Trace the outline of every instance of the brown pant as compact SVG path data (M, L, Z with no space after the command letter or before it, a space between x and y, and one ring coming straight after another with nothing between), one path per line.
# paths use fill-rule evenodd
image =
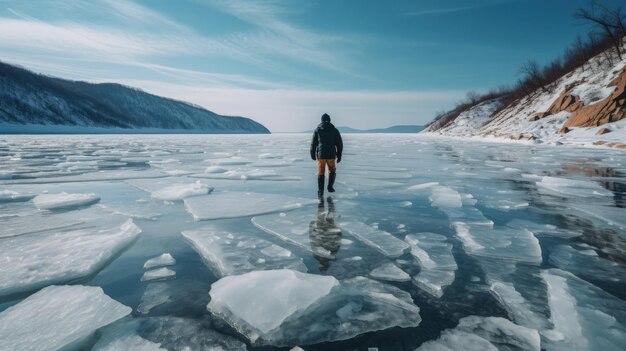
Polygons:
M319 159L317 160L318 166L318 175L324 175L325 173L325 168L327 164L330 173L334 173L336 172L336 168L335 159Z

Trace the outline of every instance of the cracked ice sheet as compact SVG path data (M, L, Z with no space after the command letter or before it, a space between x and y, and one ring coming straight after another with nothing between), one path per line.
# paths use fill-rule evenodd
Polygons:
M350 234L365 244L378 251L388 257L396 257L400 256L409 250L409 245L405 242L397 238L388 232L380 230L361 222L348 220L344 221L343 220L339 223L339 227L345 232Z
M43 289L15 305L0 313L0 350L23 350L54 351L77 343L90 336L97 329L113 322L131 313L130 308L119 303L104 294L100 287L79 286L50 286Z
M301 258L295 256L291 251L262 239L258 238L254 232L242 233L242 230L234 231L227 231L214 226L206 226L195 230L183 231L181 234L198 254L202 257L206 265L220 277L246 273L251 271L287 268L299 271L306 272L307 269Z
M543 270L541 275L547 284L550 310L553 328L542 331L544 338L544 346L548 351L559 350L593 350L614 351L623 350L626 340L626 303L583 280L576 277L572 274L558 269Z
M413 304L410 294L394 287L362 277L357 277L339 282L334 277L309 274L286 270L251 272L243 275L226 277L213 284L210 292L211 298L208 309L219 316L245 336L255 345L269 345L280 346L305 345L328 341L345 340L364 333L395 327L415 327L420 323L419 308ZM245 306L252 302L260 308L251 310Z
M284 195L242 192L221 192L208 195L189 198L184 200L185 206L188 212L192 215L195 220L207 220L231 218L252 216L290 210L317 203L317 200L298 198Z
M0 296L36 289L45 285L66 282L85 277L98 271L109 261L123 250L138 237L141 231L131 220L127 220L120 224L116 216L108 223L103 220L100 225L66 232L52 232L18 236L0 240L0 250L3 254L4 263L0 267Z
M145 317L121 321L102 329L102 336L94 346L93 351L118 351L122 350L145 351L178 350L182 351L191 350L224 351L246 351L246 344L230 336L222 334L209 328L212 326L206 322L187 318L169 317Z

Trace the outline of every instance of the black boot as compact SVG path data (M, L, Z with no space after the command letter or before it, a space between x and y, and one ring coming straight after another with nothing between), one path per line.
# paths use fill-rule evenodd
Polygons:
M336 175L336 173L334 172L330 173L329 174L329 179L328 186L327 188L330 193L335 192L335 190L333 186L335 181Z
M318 197L322 197L324 193L324 189L325 177L324 175L318 175Z

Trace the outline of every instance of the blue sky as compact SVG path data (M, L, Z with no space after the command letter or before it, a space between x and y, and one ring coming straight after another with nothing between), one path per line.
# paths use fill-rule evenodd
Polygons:
M586 0L417 0L409 1L319 0L272 0L268 1L218 0L97 0L81 1L59 0L0 0L0 60L21 65L36 71L68 78L98 82L117 82L141 88L149 92L195 103L221 114L249 116L276 132L309 130L317 123L321 114L328 111L336 124L360 128L384 127L396 124L421 124L430 120L436 112L450 107L470 90L484 91L497 85L513 83L517 78L518 67L529 59L546 62L557 56L580 33L585 34L588 28L571 16L575 9L586 4ZM606 0L608 6L619 6L622 1Z

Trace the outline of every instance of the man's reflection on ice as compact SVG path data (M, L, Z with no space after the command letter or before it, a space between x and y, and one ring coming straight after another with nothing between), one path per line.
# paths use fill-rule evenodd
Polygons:
M335 206L332 197L328 197L326 201L328 204L328 212L325 212L324 201L322 198L317 208L316 220L311 222L309 230L310 243L314 256L320 265L318 269L322 272L327 271L340 248L342 234L341 229L335 225Z

